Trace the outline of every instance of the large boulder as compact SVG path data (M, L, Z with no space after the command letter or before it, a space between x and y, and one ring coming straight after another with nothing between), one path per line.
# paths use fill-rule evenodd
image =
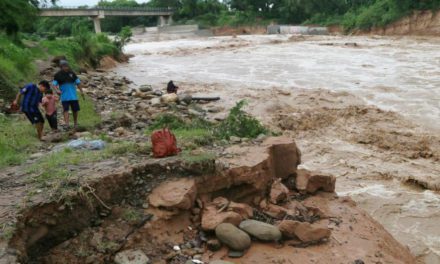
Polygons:
M274 203L272 204L277 204L282 202L286 200L288 196L289 192L288 188L281 182L281 179L278 179L272 184L270 194L270 202Z
M239 228L243 230L247 233L256 238L263 241L277 241L281 239L282 235L279 229L275 226L269 224L254 220L246 220L242 222L241 222L239 226Z
M297 238L306 243L311 242L315 242L320 241L323 239L329 238L331 234L331 230L324 226L317 224L311 224L307 222L301 222L290 220L284 220L277 226L282 233L284 237L289 238Z
M336 179L335 176L322 174L318 172L313 172L303 169L299 169L296 174L296 187L300 192L314 193L320 190L327 192L334 192L335 190Z
M221 156L216 161L216 166L219 168L218 173L199 177L197 181L201 193L212 193L224 189L228 189L233 187L247 185L246 192L232 192L228 193L228 198L232 200L249 201L257 195L266 196L267 188L276 178L284 178L295 175L300 159L299 151L295 143L292 139L285 137L276 137L267 139L259 145L246 146L240 145L235 145L226 149ZM220 168L225 168L221 171Z
M164 207L170 209L179 209L186 210L191 209L195 201L197 195L197 191L195 181L192 179L185 178L179 180L167 182L163 183L153 190L149 197L149 202L152 206L157 207Z
M239 229L235 226L231 224L227 223L223 223L223 224L218 225L215 230L216 235L219 240L230 248L234 250L241 251L245 250L249 248L251 244L251 240L248 234L245 232Z
M298 165L301 164L301 153L294 142L289 139L285 137L269 137L261 144L264 146L270 146L270 150L276 178L280 178L285 179L290 176L295 174Z
M114 261L117 264L146 264L150 261L148 257L140 250L126 250L116 254Z

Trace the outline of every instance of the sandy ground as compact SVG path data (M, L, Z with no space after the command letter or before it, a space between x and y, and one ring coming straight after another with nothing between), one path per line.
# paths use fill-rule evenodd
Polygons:
M126 76L138 84L151 84L160 89L172 78L184 91L204 95L220 95L223 100L215 105L229 109L238 99L248 99L248 111L276 130L294 137L304 154L302 167L332 173L338 177L338 193L350 195L403 244L408 246L421 263L440 263L440 196L438 192L440 188L440 139L438 135L440 130L440 79L438 75L440 68L439 39L431 38L325 37L255 36L240 37L222 37L199 39L187 39L147 42L148 38L137 38L136 43L129 45L126 51L135 55L129 64L119 66L114 72Z

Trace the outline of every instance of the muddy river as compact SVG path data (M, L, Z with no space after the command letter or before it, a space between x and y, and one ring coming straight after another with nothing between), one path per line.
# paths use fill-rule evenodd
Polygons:
M191 38L158 41L157 37L142 36L126 47L126 52L134 55L129 64L121 65L114 71L131 79L137 84L150 84L161 89L171 78L185 91L207 95L218 95L222 97L221 105L227 109L239 99L246 98L249 102L248 110L266 123L275 127L279 124L276 120L298 116L303 108L323 117L322 109L334 109L336 115L344 116L326 124L326 131L319 128L297 132L284 131L295 136L303 152L304 167L335 174L338 178L338 193L351 196L360 206L366 210L403 244L408 246L422 263L440 263L440 187L410 185L406 179L428 182L439 181L440 165L437 158L407 158L405 145L397 141L402 135L415 142L421 142L417 135L422 134L437 144L429 145L437 151L440 126L440 39L431 38L329 37L255 36ZM359 127L368 128L369 124L374 125L374 139L382 139L384 135L395 135L384 140L392 142L396 138L399 148L385 150L370 144L360 144L361 140L353 141L353 137L365 136ZM353 106L380 108L383 112L347 118L346 110Z

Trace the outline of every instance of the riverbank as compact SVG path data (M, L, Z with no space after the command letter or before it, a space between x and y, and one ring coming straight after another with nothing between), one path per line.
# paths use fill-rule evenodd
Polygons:
M154 85L164 85L164 80L172 78L179 83L183 90L194 94L220 96L226 112L237 100L246 99L250 102L247 110L275 130L296 138L302 151L309 153L304 155L304 166L309 169L318 169L339 176L338 193L352 195L355 200L400 241L411 248L421 263L437 263L439 254L438 241L440 235L434 224L438 219L438 172L439 142L435 120L439 109L433 94L438 94L437 80L421 72L429 72L440 66L428 58L436 55L430 53L438 48L438 37L358 37L244 36L201 39L192 39L144 43L140 42L128 46L127 51L135 55L129 65L117 68L116 72L131 79L137 84L150 83ZM216 117L222 118L225 113L217 113Z
M219 192L231 197L241 188L252 190L247 179L251 179L254 186L264 186L254 177L248 176L267 166L257 166L250 172L243 171L250 161L258 163L252 153L263 153L255 150L267 136L262 135L253 140L248 137L232 137L228 140L215 139L204 126L196 126L201 118L210 120L221 125L226 118L229 107L235 105L235 99L222 95L222 103L186 103L185 97L176 103L161 100L164 85L156 84L151 87L142 83L132 83L129 79L107 72L90 72L81 75L86 92L92 99L102 121L95 129L71 134L71 138L102 139L106 140L106 149L99 151L69 150L53 151L61 145L55 142L49 143L47 148L21 166L8 168L1 175L1 188L2 260L18 258L26 261L33 260L68 258L74 262L83 263L90 252L96 251L94 261L110 260L123 248L128 250L148 241L133 242L136 237L151 230L149 221L151 212L156 217L152 225L160 227L167 223L175 225L176 230L187 229L187 225L181 226L181 220L187 221L187 213L170 218L168 211L150 211L144 201L154 188L163 181L184 175L191 176L197 175L208 181L200 186L207 187L216 160L226 160L238 168L236 172L230 172L230 178L222 176L231 165L215 166L216 175L220 177L212 187L214 196ZM342 253L340 260L353 259L399 261L403 263L414 263L409 253L375 222L346 198L336 198L331 194L311 197L305 204L321 207L327 218L332 219L325 223L333 230L335 239L321 245L297 249L305 259L311 251L321 259L327 259L326 254L335 250ZM161 160L151 159L148 132L150 127L168 125L177 126L176 134L183 153L176 158ZM176 261L195 256L197 251L172 254L175 250L169 244L181 243L181 238L172 236L159 239L163 254L148 254L157 259L169 258ZM290 259L290 248L286 243L281 249L276 245L257 244L245 256L244 261L251 261L259 256L254 250L262 247L274 251L274 257L265 257L269 261L273 260ZM205 85L180 82L183 92L207 92ZM163 122L165 113L173 114L188 121L189 126L183 126L175 119ZM210 260L226 257L225 249L212 256L210 250L203 249ZM198 230L201 215L194 210L191 228ZM250 149L241 155L241 161L229 149L237 145L240 151ZM352 255L351 245L358 244L366 251ZM104 234L118 232L126 229L117 237L100 237ZM137 227L141 215L147 217L141 228ZM297 196L295 187L290 187L292 198ZM147 247L148 252L157 251L157 246ZM236 181L235 188L224 187ZM351 222L353 213L359 225ZM386 243L389 247L385 249L381 248L380 243ZM371 236L369 229L374 229L374 240ZM255 101L250 100L250 107L255 106ZM327 205L338 210L326 210ZM129 67L131 64L123 64L118 67ZM6 250L7 241L12 248ZM205 209L198 204L195 209ZM276 162L279 157L268 159ZM242 202L238 197L232 201ZM257 208L262 205L250 203ZM44 72L50 75L53 69ZM346 215L344 209L352 212ZM184 131L178 127L188 127ZM262 160L262 164L272 163ZM241 181L235 175L241 175Z

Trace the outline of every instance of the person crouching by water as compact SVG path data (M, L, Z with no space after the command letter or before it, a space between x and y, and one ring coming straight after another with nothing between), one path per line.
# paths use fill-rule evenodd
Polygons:
M80 90L82 98L84 99L84 94L82 88L80 84L80 80L77 76L71 69L67 61L61 59L60 64L60 71L57 72L54 77L53 84L56 90L61 92L61 101L63 108L63 112L66 129L69 129L69 108L72 110L74 122L74 128L76 129L78 126L78 112L80 111L80 107L79 103L76 89L78 88Z
M22 100L20 110L24 113L31 123L36 128L38 139L42 141L44 124L44 119L41 113L38 108L40 103L42 102L43 94L46 90L50 88L49 82L43 80L39 82L38 86L32 83L25 85L19 92L14 100L13 104L16 105Z
M47 120L53 132L56 132L58 129L57 113L57 109L56 105L59 100L59 97L53 94L53 90L47 89L45 93L45 95L42 100L42 104L41 104L44 109L46 113L45 114Z
M178 86L174 85L173 81L171 79L167 85L167 93L170 94L175 93L176 95L179 88Z

